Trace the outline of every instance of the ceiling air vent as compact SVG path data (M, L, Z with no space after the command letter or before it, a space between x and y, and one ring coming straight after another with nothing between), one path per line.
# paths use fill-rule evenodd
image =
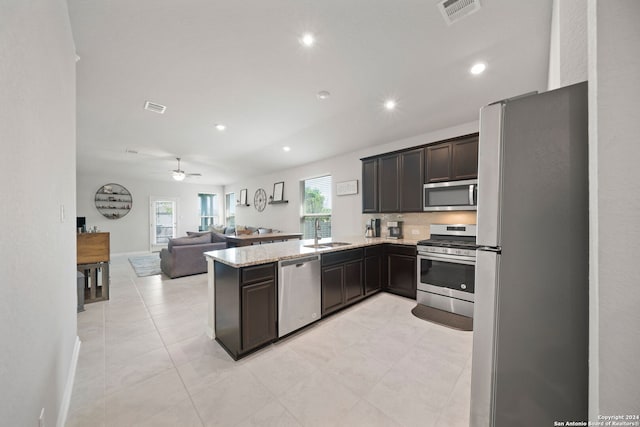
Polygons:
M480 9L480 0L445 0L437 4L447 24L450 25L466 16L467 16Z
M166 106L155 103L146 100L145 104L144 109L147 110L157 113L162 114L166 111Z

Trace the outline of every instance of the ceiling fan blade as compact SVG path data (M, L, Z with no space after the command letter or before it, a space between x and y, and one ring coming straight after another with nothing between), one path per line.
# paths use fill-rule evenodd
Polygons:
M188 173L185 175L190 176L195 176L199 177L203 175L200 173Z

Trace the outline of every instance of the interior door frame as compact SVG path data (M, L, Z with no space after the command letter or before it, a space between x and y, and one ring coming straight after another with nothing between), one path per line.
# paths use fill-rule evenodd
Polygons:
M174 203L174 230L173 237L177 237L178 233L180 217L179 214L179 198L174 197L154 196L150 196L149 203L149 244L150 252L159 252L162 248L166 248L168 244L158 244L154 243L155 239L155 203L161 201L168 201Z

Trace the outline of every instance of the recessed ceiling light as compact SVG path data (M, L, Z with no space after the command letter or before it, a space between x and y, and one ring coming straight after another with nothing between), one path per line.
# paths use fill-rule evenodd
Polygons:
M330 96L330 92L323 90L324 91L319 91L317 94L317 98L321 100L324 100L329 98Z
M471 74L476 75L478 75L484 72L486 68L486 64L482 63L477 63L473 65L470 70Z
M218 131L224 131L226 129L226 125L222 124L216 124L215 127Z
M302 45L306 47L310 47L314 45L315 41L315 36L311 33L304 33L299 40Z
M392 99L389 99L384 102L384 108L387 110L391 111L395 109L397 105L396 101Z
M288 146L284 146L283 148L282 146L283 151L288 152L292 149Z

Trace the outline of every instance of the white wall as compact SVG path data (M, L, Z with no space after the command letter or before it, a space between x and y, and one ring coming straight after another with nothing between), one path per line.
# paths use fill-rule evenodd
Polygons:
M587 0L554 0L551 33L548 89L555 89L588 80L587 79Z
M238 207L236 213L236 224L274 228L286 231L300 231L301 200L300 181L305 179L330 174L333 181L332 208L332 236L350 236L364 233L362 218L361 177L362 173L360 158L433 142L478 131L478 121L468 123L364 149L283 171L279 173L249 178L240 182L225 187L225 192L235 192L238 199L240 190L247 187L249 207ZM273 183L284 181L284 199L289 200L289 204L275 205L268 205L263 212L258 212L254 207L253 199L255 191L259 188L264 188L268 197L273 191ZM357 195L335 196L335 183L349 180L358 180L359 190Z
M110 232L110 248L112 254L140 252L150 251L150 196L157 196L178 198L178 236L183 236L188 231L197 231L199 224L199 214L198 193L213 193L218 194L219 209L220 216L224 218L224 195L222 186L203 185L186 182L164 181L148 181L136 179L119 177L115 174L111 176L82 174L77 176L77 216L86 216L87 226L97 226L101 231ZM115 220L106 218L99 213L95 207L95 195L99 188L108 183L117 183L127 188L132 195L133 201L131 210L126 216Z
M640 2L636 0L589 0L588 10L589 22L590 171L591 253L590 290L590 416L593 420L599 414L640 414L640 384L638 380L640 369L640 279L637 266L640 249L640 167L640 146L637 139L640 134L640 54Z
M4 0L0 5L0 147L0 192L2 196L0 259L0 339L2 346L0 353L0 424L8 426L37 426L42 407L47 427L61 422L66 412L64 402L71 390L70 376L74 371L73 358L77 335L76 321L75 208L75 53L65 0Z

